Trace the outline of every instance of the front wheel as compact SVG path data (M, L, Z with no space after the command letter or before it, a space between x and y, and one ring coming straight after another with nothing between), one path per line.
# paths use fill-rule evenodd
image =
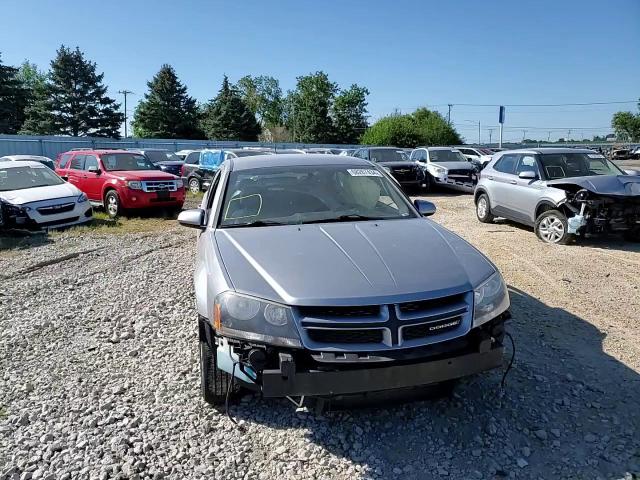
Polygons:
M568 233L568 224L567 217L560 211L553 209L543 212L537 219L535 225L535 233L541 240L547 243L565 245L573 241L574 235Z
M199 339L200 355L201 383L201 392L205 401L211 405L215 406L219 406L225 403L227 392L232 381L231 375L217 368L217 357L215 345L213 343L213 330L206 319L201 318L199 327L200 333ZM240 389L237 382L233 382L230 393L236 396Z
M122 210L118 193L114 190L110 190L105 196L104 205L105 205L105 209L110 218L114 218L121 214Z
M198 194L201 190L201 184L199 179L195 178L191 178L188 182L189 190L192 194Z
M478 220L483 223L492 223L494 219L494 216L491 212L489 199L487 195L483 193L478 198L476 204L476 212Z

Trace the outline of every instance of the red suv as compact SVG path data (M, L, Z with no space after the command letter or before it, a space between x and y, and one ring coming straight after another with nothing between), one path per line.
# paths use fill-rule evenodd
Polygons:
M180 177L161 171L142 154L120 150L84 150L66 152L60 156L56 168L56 173L85 193L92 204L104 207L110 217L114 217L126 210L156 207L161 207L179 211L182 207L185 197L184 183Z

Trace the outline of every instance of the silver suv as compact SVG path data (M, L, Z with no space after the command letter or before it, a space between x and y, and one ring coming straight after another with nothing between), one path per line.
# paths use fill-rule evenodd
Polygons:
M538 237L548 243L567 244L577 236L602 233L622 233L630 240L640 240L640 178L635 171L623 171L601 154L587 149L557 148L528 149L499 152L482 172L474 194L477 217L483 223L493 222L494 217L503 217L526 225L533 226Z
M260 156L228 159L220 167L199 209L183 211L178 219L181 224L200 229L195 266L195 293L198 312L202 390L206 402L219 405L239 385L261 392L264 397L304 396L327 397L402 389L436 383L451 385L458 378L502 366L504 323L508 317L509 297L505 283L494 265L482 254L458 236L424 217L435 212L433 204L419 199L412 204L384 169L374 162L350 157L314 154Z

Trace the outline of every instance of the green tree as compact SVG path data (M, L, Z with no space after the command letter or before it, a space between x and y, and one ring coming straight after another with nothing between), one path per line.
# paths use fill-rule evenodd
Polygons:
M118 111L120 106L116 101L107 95L107 88L103 83L104 74L96 72L96 64L86 59L78 47L74 51L63 45L58 50L56 56L51 63L51 69L47 86L47 103L51 116L52 133L73 136L93 136L119 138L120 134L120 127L124 119L124 115Z
M19 133L23 134L38 135L54 134L53 119L50 109L47 74L39 70L35 64L25 61L19 69L18 76L27 93L27 105L25 109L25 120Z
M361 87L354 83L349 89L341 90L334 100L331 111L332 115L334 130L333 134L334 140L338 143L349 144L353 144L357 143L367 127L367 103L366 98L370 91L365 87Z
M298 77L296 89L288 93L286 101L286 117L287 127L293 136L293 141L312 143L323 143L332 142L334 135L334 128L330 113L334 98L338 89L337 85L329 80L326 73L320 71L313 74Z
M638 105L639 112L635 114L631 112L618 112L613 115L611 124L618 138L629 141L634 142L640 141L640 101Z
M149 89L134 111L134 119L132 123L134 135L138 137L153 138L172 138L201 139L205 137L199 126L199 111L195 100L187 94L187 87L180 82L172 66L164 64L156 75L147 84Z
M396 114L385 117L379 120L366 130L361 140L363 144L396 146L401 147L415 147L421 145L433 146L440 145L455 145L463 143L457 131L437 112L433 112L423 107L410 114L401 115Z
M27 92L23 87L18 76L18 70L11 66L3 65L0 57L0 133L7 134L14 134L18 132L24 121L24 113L27 103Z
M261 127L254 115L242 99L238 91L230 85L226 74L223 79L222 86L217 96L205 106L202 117L202 125L207 138L218 140L230 140L257 141L258 137L261 132Z
M248 75L241 78L236 84L236 88L245 103L249 109L259 120L263 126L270 127L283 125L283 95L277 79L269 76L261 76L253 77Z

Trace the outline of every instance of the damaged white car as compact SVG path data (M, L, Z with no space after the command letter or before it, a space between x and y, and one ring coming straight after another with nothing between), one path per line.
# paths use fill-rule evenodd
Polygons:
M620 233L629 241L640 241L640 177L637 171L624 171L600 154L593 151L567 148L539 148L541 149L507 151L499 153L482 172L474 194L477 217L483 223L492 222L495 217L501 217L534 227L537 236L546 243L566 244L581 236L597 234Z

